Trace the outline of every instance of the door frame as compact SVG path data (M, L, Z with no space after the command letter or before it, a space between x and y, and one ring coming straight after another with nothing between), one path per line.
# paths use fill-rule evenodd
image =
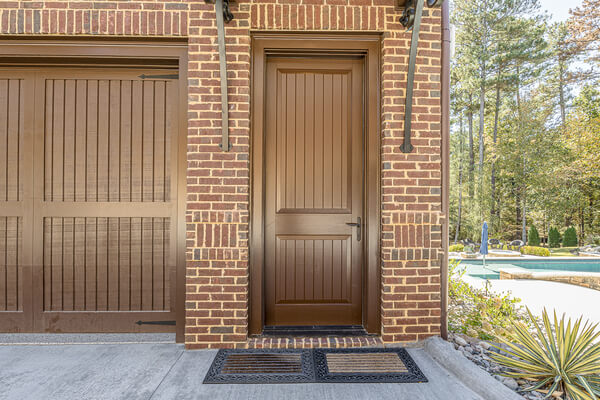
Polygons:
M380 58L381 34L362 34L340 33L342 34L253 32L251 44L251 94L250 107L251 111L250 200L249 253L249 335L257 335L262 333L265 317L265 307L264 296L265 291L264 260L265 245L264 228L265 200L264 196L265 180L265 104L267 57L272 56L363 56L365 61L364 76L364 97L365 101L364 114L364 178L363 204L364 226L362 319L365 330L372 334L381 334L381 313L380 222L381 187L380 140Z
M120 37L110 38L94 38L87 36L65 36L60 38L44 36L5 36L0 42L0 52L4 57L0 63L0 67L7 68L33 67L37 66L78 67L93 66L97 68L125 67L142 68L170 68L177 70L179 91L177 120L178 124L178 135L175 144L177 148L177 179L172 182L177 193L176 210L177 218L173 227L176 231L176 265L172 275L175 292L174 307L176 323L176 342L183 342L185 337L185 294L186 258L186 225L185 221L187 190L187 164L188 58L187 38L156 38L151 40ZM35 266L30 263L22 266L28 276ZM23 287L24 294L32 297L33 281L28 294ZM27 299L30 313L34 299ZM23 240L31 239L24 236Z

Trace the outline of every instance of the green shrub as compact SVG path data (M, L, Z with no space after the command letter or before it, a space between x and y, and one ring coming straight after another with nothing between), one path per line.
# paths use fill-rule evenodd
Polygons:
M545 309L542 314L545 333L528 309L530 321L538 335L532 333L527 327L519 323L514 323L515 333L510 342L500 339L509 349L503 349L493 346L503 351L506 355L494 353L490 355L495 361L510 369L502 375L518 379L524 379L533 383L526 391L541 390L547 390L546 398L550 398L555 392L559 391L567 394L567 399L578 400L596 400L600 394L600 342L595 341L600 336L600 332L596 332L597 325L586 321L583 325L581 316L573 325L570 318L567 322L564 316L559 321L554 311L554 320L552 325Z
M570 227L566 229L566 230L563 237L563 247L573 247L578 245L578 240L576 231L574 227Z
M502 244L500 240L497 240L501 243L497 244L489 244L489 248L494 249L501 249L503 245ZM493 238L489 240L494 240Z
M507 294L492 293L486 289L478 289L471 286L461 279L466 270L459 267L460 260L450 260L449 265L449 275L448 328L450 332L467 334L469 336L487 340L493 340L499 337L510 337L514 331L512 321L516 320L526 322L525 317L517 304L521 299L512 298Z
M560 247L560 234L557 228L552 227L549 231L548 238L548 243L550 248L555 248Z
M460 252L464 250L464 245L459 243L460 244L456 244L449 246L449 252Z
M591 245L600 246L600 235L588 235L585 240L585 245Z
M468 253L474 253L475 251L474 246L471 245L466 245L468 246L464 246L463 252L464 251Z
M532 255L539 256L550 256L550 250L546 248L533 246L522 246L520 250L522 254Z
M540 244L540 239L539 234L535 226L532 225L529 231L528 236L528 245L533 246L539 246Z

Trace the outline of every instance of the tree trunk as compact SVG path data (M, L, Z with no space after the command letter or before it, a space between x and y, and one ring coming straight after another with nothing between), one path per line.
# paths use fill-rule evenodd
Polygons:
M520 229L519 225L521 222L521 199L519 193L520 190L516 188L518 187L513 187L513 192L515 195L515 208L516 206L515 212L516 222L515 226L517 227L515 237L516 240L520 235L521 233L521 227Z
M519 120L518 122L520 126L521 120L521 108L520 87L520 69L517 65L516 72L516 80L517 78L516 87L516 92L517 108L517 112Z
M495 154L492 161L491 180L491 198L492 202L491 209L491 214L495 223L498 223L498 215L496 193L496 172L495 168L496 164L496 157ZM496 101L494 115L493 142L495 148L497 141L497 137L499 116L500 102L500 86L497 81L496 88ZM497 73L500 74L500 71Z
M543 230L543 238L542 243L544 243L547 245L544 247L548 247L547 232L547 216L546 211L544 211L544 215Z
M594 215L596 208L595 209L596 203L593 196L590 196L590 207L587 209L589 210L588 217L588 224L590 228L590 232L593 233L594 231ZM586 243L584 242L580 244L583 246ZM585 241L585 236L583 238ZM593 243L589 243L587 244L591 244Z
M561 117L561 123L564 129L566 121L566 109L564 89L565 84L564 79L564 62L560 60L560 55L558 60L559 68L559 102Z
M527 241L527 205L526 200L527 200L526 167L526 157L523 153L523 181L521 191L522 197L521 195L522 203L522 221L521 234L522 240L526 245Z
M585 217L584 208L580 206L580 220L579 239L579 245L583 245L583 243L585 232Z
M482 15L483 19L483 34L481 46L482 46L481 59L481 72L480 76L481 80L480 84L479 103L479 138L478 136L479 144L479 173L480 193L481 193L483 178L484 144L485 108L485 95L487 72L486 58L488 47L488 26L487 22L488 4L487 0L484 0L483 5L483 11ZM481 200L483 197L481 194L480 196Z
M469 98L468 119L469 141L469 167L468 171L469 185L469 196L471 199L474 195L474 149L473 126L473 119L472 100L472 96L470 93Z
M458 210L456 228L454 239L454 244L456 244L458 240L461 225L462 213L462 191L463 169L463 118L461 113L460 120L459 153L459 176L458 189L459 193L458 204Z
M482 80L480 89L479 108L479 135L478 139L479 143L479 169L480 181L482 181L483 173L484 151L484 132L485 100L485 81L486 77L485 66L485 62L483 62L482 73Z
M479 99L479 133L478 137L479 145L478 182L479 212L480 222L484 219L483 215L484 211L484 201L483 186L484 178L483 174L484 152L484 146L485 102L485 81L486 77L485 64L483 60L480 92Z
M521 240L525 243L527 243L527 226L526 217L527 213L526 202L526 191L524 188L523 193L522 200L523 204L522 209L522 220L521 235L522 239Z
M526 175L525 148L518 149L522 152L522 161L523 165L522 174L522 182L518 190L520 195L518 200L517 198L517 204L522 201L521 220L521 237L523 242L526 242ZM520 82L520 69L518 65L516 68L516 76L517 80L516 85L517 113L518 122L517 126L520 130L522 121L521 114ZM519 222L519 210L517 210L517 225Z

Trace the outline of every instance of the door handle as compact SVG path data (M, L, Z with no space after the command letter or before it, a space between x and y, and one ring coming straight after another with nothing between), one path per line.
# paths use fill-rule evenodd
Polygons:
M346 225L354 227L357 227L357 241L360 241L361 239L361 230L362 232L361 225L361 219L359 216L356 223L346 223Z

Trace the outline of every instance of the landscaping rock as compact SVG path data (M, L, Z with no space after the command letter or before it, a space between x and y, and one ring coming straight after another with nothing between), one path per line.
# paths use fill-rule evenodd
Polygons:
M485 350L489 350L491 346L488 342L484 341L481 341L479 344L479 346L483 348Z
M531 400L542 400L545 396L541 393L536 391L532 392L526 392L525 389L531 386L531 383L525 380L516 380L509 377L501 376L509 370L497 364L490 356L490 354L496 354L509 355L506 351L508 346L498 343L491 343L471 337L465 337L455 334L450 337L453 342L454 348L462 354L466 358L471 361L480 368L486 371L496 379L510 389L521 395L524 399ZM500 348L493 347L492 344Z
M516 391L519 389L519 385L515 379L509 377L505 377L502 379L502 383L511 389L515 391Z
M465 339L460 336L455 336L454 340L459 346L463 346L464 347L468 346L468 343Z

